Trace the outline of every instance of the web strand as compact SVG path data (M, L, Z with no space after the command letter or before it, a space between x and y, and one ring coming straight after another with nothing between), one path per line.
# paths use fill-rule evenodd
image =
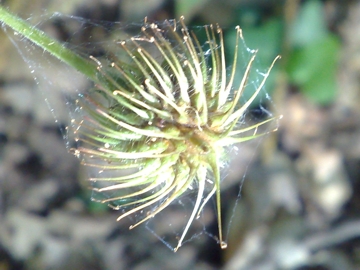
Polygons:
M106 99L100 90L93 93L88 93L96 87L89 82L84 82L84 78L75 78L71 76L71 82L67 89L59 86L60 81L70 77L60 74L57 78L47 75L47 69L59 63L47 53L42 52L27 40L20 37L3 27L27 65L34 78L35 85L41 89L45 102L49 108L55 123L59 125L65 143L68 150L80 142L70 135L77 131L88 116L84 113L83 106L98 106L88 102L90 95L104 100L98 102L105 105ZM76 30L71 29L71 38L64 44L85 57L91 58L101 66L110 65L116 59L122 59L126 56L118 54L119 41L124 40L128 42L132 36L133 51L146 46L150 52L156 54L155 58L161 61L165 56L157 51L153 44L141 34L142 23L125 25L117 23L99 22L93 22L74 16L65 16L57 13L47 18L42 18L38 26L45 25L54 21L63 21L69 25L76 25ZM180 212L185 221L191 214L192 207L201 202L196 200L196 192L197 186L191 186L180 199L163 212L157 214L157 218L147 219L145 227L172 251L177 245L176 243L185 227L189 227L187 222L180 222L176 225L167 218L170 212ZM241 191L251 159L246 161L241 172L235 172L236 168L229 168L230 160L225 158L221 165L221 171L222 185L226 185L227 177L230 169L240 179L231 184L232 189L234 185L239 191L226 226L225 242L227 239L236 208L241 198ZM264 86L261 90L262 94L258 105L248 109L236 125L240 127L248 126L261 120L269 118L273 115L263 104L272 102L270 96ZM120 209L119 205L128 205L128 207L121 208L123 212L133 207L132 201L124 195L128 192L133 192L131 188L127 189L122 194L116 194L121 200L109 200L115 196L115 191L103 192L98 192L103 186L97 181L91 181L94 187L93 196L94 201L105 202L115 209ZM187 236L180 240L184 243L193 241L202 235L206 235L218 241L216 234L207 230L211 223L215 221L215 215L208 219L210 206L206 205L195 225L192 225ZM241 78L246 69L247 64L256 52L246 46L245 41L240 37L238 47L238 61L244 64L236 76ZM107 162L99 162L97 167L89 168L89 179L96 179L106 174L116 174L115 170L103 171L110 166ZM256 75L246 81L246 91L254 93L262 81L267 72L255 70ZM171 196L170 192L168 196L130 217L137 223L148 214L154 211ZM208 56L212 50L218 50L223 44L211 44L207 42L201 49ZM202 199L206 198L213 185L211 177L204 187L205 192ZM100 33L102 40L97 40L93 34L86 37L83 33ZM252 151L254 156L262 139L257 139L255 146ZM206 27L195 27L190 31L197 32L205 31ZM87 130L99 128L94 124L88 122ZM228 147L226 155L236 152L234 147ZM60 69L68 74L74 74L71 68ZM162 189L165 184L158 184L152 192ZM275 126L265 127L265 133L276 128ZM52 93L54 88L61 88L54 97ZM231 89L229 96L236 95L236 89ZM159 226L156 222L163 222L168 226ZM127 115L128 111L124 109L120 114ZM247 102L240 97L240 104ZM175 21L167 22L175 26ZM117 105L109 103L109 108ZM137 74L128 74L128 76L137 76ZM200 116L196 115L199 123ZM205 62L213 59L204 59ZM206 217L202 220L204 212ZM140 157L137 162L142 162ZM155 69L156 63L152 63ZM239 147L247 147L246 144ZM190 96L183 99L193 98ZM123 86L119 82L119 87ZM64 118L64 113L68 116ZM239 150L237 155L241 154Z

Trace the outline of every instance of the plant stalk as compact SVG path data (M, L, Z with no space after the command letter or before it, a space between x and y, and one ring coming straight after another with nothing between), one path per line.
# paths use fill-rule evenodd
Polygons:
M0 22L4 24L23 36L58 59L69 65L77 70L96 83L100 83L100 82L97 76L97 65L88 59L85 58L67 48L62 44L54 39L48 36L47 34L31 25L24 20L11 13L2 6L0 4Z

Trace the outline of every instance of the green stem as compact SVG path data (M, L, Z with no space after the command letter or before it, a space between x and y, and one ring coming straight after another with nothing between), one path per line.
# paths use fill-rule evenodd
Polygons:
M82 73L94 82L99 83L99 80L97 76L97 67L94 63L89 60L84 58L70 50L65 47L64 45L48 36L47 34L40 30L29 24L25 21L7 11L4 7L0 5L0 23L3 23L11 28L15 31L34 43L60 60L71 66L77 70Z

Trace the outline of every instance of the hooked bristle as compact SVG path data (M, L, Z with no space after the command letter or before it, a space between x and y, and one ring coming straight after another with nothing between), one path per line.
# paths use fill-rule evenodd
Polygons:
M81 145L73 152L83 160L83 165L100 169L103 176L89 178L102 186L95 191L108 194L108 199L101 201L114 205L118 209L126 209L118 220L148 208L152 209L149 214L131 227L133 228L155 216L191 188L198 187L194 208L175 250L181 246L193 220L198 217L203 208L211 197L216 193L216 201L219 235L219 242L222 248L226 248L222 232L220 185L220 165L224 158L224 147L261 136L257 131L258 127L276 119L272 118L240 130L237 124L261 90L277 57L273 62L249 100L243 104L238 103L246 86L256 54L249 61L240 84L234 85L238 55L238 43L242 36L241 28L236 27L237 37L234 49L234 57L231 62L232 67L228 76L225 55L223 32L220 27L211 25L205 27L207 51L203 50L198 39L194 33L189 31L182 16L178 25L167 21L162 25L145 22L140 35L125 41L118 42L119 54L128 55L128 60L121 60L112 55L110 63L106 63L92 56L90 58L96 63L101 83L80 102L87 115L76 130L76 135ZM241 136L246 131L254 131L251 136ZM97 95L101 96L106 102L97 100Z

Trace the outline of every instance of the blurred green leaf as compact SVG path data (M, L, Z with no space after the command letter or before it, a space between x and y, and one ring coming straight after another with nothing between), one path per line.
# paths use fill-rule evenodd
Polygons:
M334 100L336 93L336 80L337 58L340 47L340 43L338 39L332 35L328 34L328 35L319 40L318 40L300 48L294 50L289 59L288 71L290 82L300 87L300 89L308 98L317 103L322 104L328 104Z
M326 26L323 3L320 1L312 0L304 3L292 28L291 29L290 38L293 50L290 54L288 61L287 70L290 82L299 87L300 91L311 100L316 103L324 105L328 104L334 100L336 93L336 82L335 78L337 66L337 58L340 47L339 40L328 31Z
M97 202L91 201L88 200L87 207L88 211L92 214L102 214L108 211L109 210L109 206L106 204L101 203Z
M89 200L89 198L93 198L93 191L84 188L78 195L78 198L83 202L86 207L87 211L91 214L101 214L107 212L109 209L108 204L104 203L100 203L97 201Z
M178 18L181 16L185 16L186 19L189 19L196 14L196 12L209 0L176 0L175 3L175 8L176 18Z
M262 78L262 76L254 70L265 73L272 61L280 52L283 34L283 24L281 20L277 18L268 21L263 25L256 27L254 26L242 29L245 41L245 45L239 44L239 56L237 65L237 69L239 72L235 79L234 85L239 85L241 81L243 73L250 58L251 58L251 53L247 50L254 49L258 50L255 62L254 62L251 75L248 82L254 84L253 87L249 87L245 90L244 95L245 99L247 99L252 95L254 88L258 85ZM266 91L262 91L253 104L256 105L261 101L266 93L270 94L274 88L276 75L278 68L276 64L265 84ZM227 46L233 47L236 41L236 32L230 31L225 37ZM228 60L230 59L229 64L235 52L228 48L229 54Z
M310 43L323 39L328 33L325 21L325 17L323 4L317 0L312 0L306 2L302 5L297 18L291 28L290 36L291 44L294 46L303 46Z

